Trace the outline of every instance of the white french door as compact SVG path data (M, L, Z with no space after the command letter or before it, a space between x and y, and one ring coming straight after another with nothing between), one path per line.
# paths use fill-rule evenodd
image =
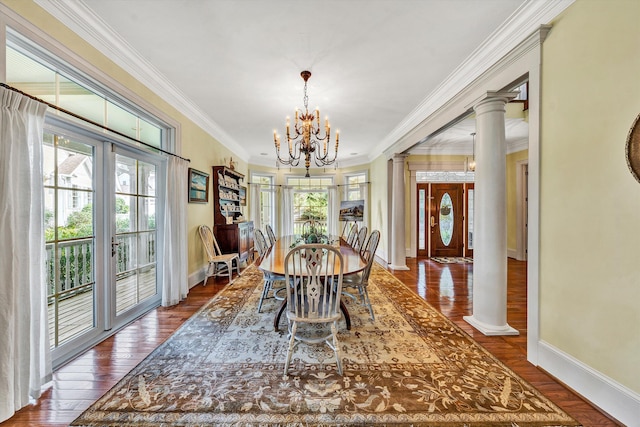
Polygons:
M76 132L71 126L58 127L49 123L43 136L45 213L46 280L50 342L54 367L59 366L102 340L119 328L159 304L161 295L157 273L160 269L156 243L162 240L156 228L164 199L158 196L158 184L163 173L161 160L153 155L117 147L111 142L105 142L103 136L80 129Z
M159 196L157 186L161 165L153 156L117 147L112 151L110 188L112 207L110 221L111 236L110 265L111 276L110 307L111 320L116 326L134 318L159 303L161 294L157 277L158 271L158 232L156 226L158 222L158 208L162 200Z

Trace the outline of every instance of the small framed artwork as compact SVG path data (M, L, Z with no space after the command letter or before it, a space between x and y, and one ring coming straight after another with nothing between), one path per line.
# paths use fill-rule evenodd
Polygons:
M240 186L239 189L239 204L242 206L246 206L246 194L247 188L244 186Z
M209 185L209 174L199 171L195 169L189 168L188 185L189 183L188 194L188 203L208 203Z

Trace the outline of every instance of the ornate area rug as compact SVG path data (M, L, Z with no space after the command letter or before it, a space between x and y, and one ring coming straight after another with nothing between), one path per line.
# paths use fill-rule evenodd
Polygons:
M471 263L473 262L473 258L469 257L431 257L430 259L439 263L447 264L452 263Z
M574 420L477 344L466 334L381 267L374 264L369 286L370 298L375 309L376 321L370 320L368 310L352 298L344 297L351 316L352 327L349 332L342 321L339 336L344 375L337 374L334 353L325 345L299 345L294 352L289 375L283 376L287 345L286 321L284 316L278 333L273 328L274 315L281 302L273 299L266 300L261 313L256 312L263 282L261 272L253 266L216 296L116 385L71 424L75 426L352 426L577 426Z

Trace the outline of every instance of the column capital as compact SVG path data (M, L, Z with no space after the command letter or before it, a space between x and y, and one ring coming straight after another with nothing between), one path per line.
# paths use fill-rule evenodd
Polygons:
M396 153L394 154L393 154L392 158L394 162L402 162L410 155L407 153Z
M504 105L516 97L520 93L517 91L488 91L473 101L467 108L471 107L475 110L483 105L494 102L498 102Z

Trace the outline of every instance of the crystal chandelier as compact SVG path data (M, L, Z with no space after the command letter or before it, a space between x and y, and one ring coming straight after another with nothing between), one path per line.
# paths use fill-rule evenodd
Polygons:
M295 167L299 164L302 154L304 154L306 173L305 177L309 177L309 168L311 164L311 156L314 155L314 163L319 167L329 165L335 162L337 158L339 139L339 131L336 132L334 155L330 155L327 143L331 141L330 134L330 125L327 117L325 119L324 132L324 136L321 136L320 116L319 108L316 108L315 113L309 113L308 108L307 81L311 76L311 72L307 71L302 71L301 76L305 82L304 87L304 112L296 109L293 127L293 132L291 132L289 116L286 119L286 137L288 144L288 157L283 159L280 154L280 137L274 129L274 140L278 162Z

